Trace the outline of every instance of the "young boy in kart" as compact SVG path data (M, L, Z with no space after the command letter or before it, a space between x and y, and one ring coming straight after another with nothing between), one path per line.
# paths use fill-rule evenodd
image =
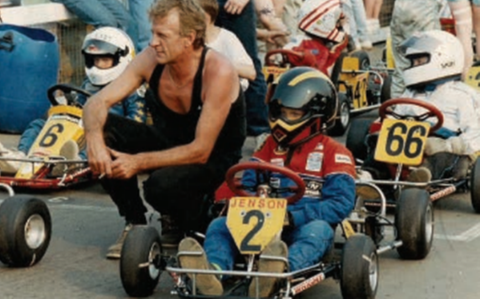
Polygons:
M430 30L414 34L399 45L399 51L410 63L410 67L404 70L404 80L407 88L400 98L411 98L429 102L436 106L442 112L444 119L443 126L427 139L424 161L421 166L411 172L406 180L420 182L427 182L432 179L436 179L452 177L458 179L465 178L469 167L480 148L480 124L479 120L480 96L473 88L460 81L464 63L464 57L462 46L456 37L447 32L438 30ZM397 105L393 111L399 115L420 115L426 111L424 108L412 105ZM382 167L381 163L376 162L376 166L368 165L374 159L367 159L365 167L373 173L374 177L381 179L385 172L381 172Z
M320 261L332 244L334 236L333 226L342 221L353 210L355 197L354 164L352 155L346 148L329 137L322 134L322 130L334 117L338 100L334 85L327 76L315 69L308 67L296 67L282 74L269 102L269 120L271 131L264 144L253 155L251 160L261 163L271 163L291 169L300 175L307 185L304 197L297 202L288 206L289 226L284 229L280 239L274 239L263 251L258 264L258 271L280 273L286 271L284 261L262 259L262 255L276 256L288 258L288 270L295 271L315 264ZM179 251L196 251L202 254L197 256L179 256L180 265L185 268L233 270L234 261L239 252L226 226L226 217L221 217L214 220L208 227L204 244L205 252L194 238L184 238L179 246ZM222 282L214 275L199 275L197 282L198 291L205 295L221 295L223 291ZM274 291L275 279L260 277L259 282L260 297L267 297ZM253 170L247 170L243 176L243 184L247 186L256 186L256 177ZM249 297L256 297L256 283L252 282L249 289ZM285 177L279 177L280 186L287 186L293 183Z
M81 51L85 60L85 70L87 77L81 88L92 94L97 92L120 75L133 58L135 54L133 43L126 33L120 29L112 27L102 27L92 32L85 37ZM46 119L35 119L30 123L22 134L19 141L18 147L18 151L6 149L0 142L0 156L14 158L25 158L38 135L46 123ZM121 115L143 123L146 119L145 104L144 96L139 89L136 93L130 95L128 99L113 107L110 111L110 113ZM65 147L62 150L62 154L68 159L81 159L86 160L86 150L80 152L76 143L67 142ZM22 162L12 161L0 160L0 169L2 173L16 173ZM79 94L76 100L79 104L83 105L86 101L86 96Z
M348 46L348 39L343 27L344 17L341 6L340 0L306 0L302 5L298 14L298 28L306 34L294 37L292 42L284 46L284 49L292 50L299 53L300 55L287 54L289 62L294 66L308 66L316 68L331 77L333 68L342 51Z

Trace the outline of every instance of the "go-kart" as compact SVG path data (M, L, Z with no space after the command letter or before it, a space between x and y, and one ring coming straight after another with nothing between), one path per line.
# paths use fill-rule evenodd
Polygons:
M181 252L166 254L157 230L150 226L135 226L129 231L122 249L120 264L120 271L123 287L130 296L139 297L149 296L153 293L162 271L166 270L174 280L174 292L181 298L208 298L196 291L197 275L206 274L227 275L231 278L224 285L224 294L217 298L248 298L248 288L251 281L265 276L278 278L279 284L271 298L291 298L331 277L340 280L340 286L343 298L375 298L379 280L377 248L371 238L359 232L355 232L354 228L364 227L358 216L353 227L348 220L340 223L341 233L347 238L344 242L332 244L332 251L316 264L294 272L276 273L259 272L255 270L259 255L268 243L281 233L285 220L287 204L299 200L305 192L305 184L299 175L290 170L267 163L244 162L233 166L226 174L226 184L237 195L227 201L221 210L226 213L228 227L241 254L233 271L214 271L183 268L179 263L181 257L198 254L194 252ZM253 187L245 187L236 175L248 169L254 170L259 178L257 185ZM296 186L288 188L280 188L270 179L271 173L279 173L291 179ZM285 198L276 198L276 195L285 192L292 194Z
M424 158L424 154L427 138L443 125L443 114L433 105L424 101L406 98L396 98L383 103L379 110L379 120L355 119L347 134L346 141L346 146L353 154L360 167L374 173L381 167L385 167L386 179L367 179L366 181L377 186L377 195L368 195L365 201L366 206L374 207L379 204L379 196L385 196L387 201L387 208L395 209L395 222L399 221L397 228L401 226L412 226L411 232L399 230L400 239L405 235L421 235L422 242L415 244L418 248L410 252L406 257L419 258L427 255L433 240L433 213L432 202L445 197L459 190L470 190L472 204L476 212L480 214L480 161L477 159L466 178L456 179L452 177L432 180L428 182L418 182L406 181L410 171L421 164ZM396 105L412 105L424 108L426 112L420 115L400 115L391 108ZM369 152L369 148L374 150L373 158Z
M36 198L26 195L15 195L13 189L6 184L0 183L0 188L5 189L10 196L0 204L0 261L10 267L29 267L34 265L42 259L48 247L50 241L52 228L51 217L47 205L42 201Z
M87 161L72 157L68 158L62 155L62 149L69 143L76 143L81 150L85 145L85 140L82 119L82 105L75 100L76 94L81 94L87 97L92 96L87 91L68 84L57 84L48 89L48 97L52 105L48 112L48 118L28 153L26 158L19 158L3 157L0 151L0 159L15 162L21 162L19 169L15 174L7 174L0 171L0 182L16 188L39 189L56 189L90 181L93 177L89 168Z
M391 81L390 70L382 66L375 67L370 64L370 59L367 52L361 50L348 53L342 53L336 61L331 74L331 79L337 89L339 97L339 102L336 119L332 127L328 129L329 135L336 136L340 136L345 133L351 121L351 117L378 108L382 103L390 98L390 89ZM301 57L306 54L297 51L285 49L277 49L268 52L265 57L265 62L263 70L267 84L274 84L278 77L289 68L294 67L289 59L289 55Z

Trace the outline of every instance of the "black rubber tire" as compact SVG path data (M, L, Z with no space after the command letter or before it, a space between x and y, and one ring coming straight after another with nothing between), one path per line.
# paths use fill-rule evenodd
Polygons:
M340 285L343 298L356 299L374 299L378 288L379 272L378 256L376 252L376 246L369 236L361 234L357 234L349 238L348 238L344 246L342 254L342 265L340 273Z
M26 195L16 195L6 199L0 206L0 261L11 267L30 267L37 263L42 259L48 248L52 232L51 216L47 206L42 200Z
M426 190L417 188L409 188L403 190L400 195L397 202L395 217L395 224L398 234L398 239L403 242L402 246L398 247L397 251L402 259L417 260L425 258L430 251L433 242L434 228L434 216L433 207L429 194Z
M359 70L369 70L370 68L370 58L367 52L362 50L351 52L349 56L352 57L357 57L359 60Z
M152 295L158 283L162 271L159 265L162 249L159 235L156 229L150 226L134 226L128 233L122 248L120 262L120 273L122 284L127 294L132 297L146 297ZM139 265L146 265L148 262L148 266L139 267Z
M350 108L350 104L346 94L338 94L339 102L337 113L337 117L340 118L335 119L333 127L327 133L331 136L342 136L347 130L349 126L351 121Z
M471 202L474 209L476 213L480 213L480 159L476 159L476 160L471 170L470 184Z
M373 121L372 119L362 118L356 118L352 120L352 121L346 136L346 147L351 151L355 159L365 160L367 156L368 150L365 140L369 132L369 129Z
M385 102L390 99L391 99L391 92L392 78L390 74L386 74L388 75L384 78L384 81L381 89L380 98L380 102L381 104Z

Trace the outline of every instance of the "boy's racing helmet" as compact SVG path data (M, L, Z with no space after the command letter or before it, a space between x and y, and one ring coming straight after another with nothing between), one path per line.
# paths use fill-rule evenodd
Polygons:
M273 93L269 100L269 123L273 139L281 146L286 148L300 144L321 133L322 125L327 124L334 120L337 109L338 101L336 89L330 79L324 74L318 70L310 67L295 67L282 74L275 85ZM303 117L295 121L291 121L282 117L281 107L303 110L305 113Z
M464 65L464 54L461 42L453 35L445 31L437 30L428 30L430 31L417 32L400 44L398 48L400 54L409 60L411 64L408 68L404 70L404 80L407 87L424 84L441 79L459 75L462 73ZM413 66L413 59L419 57L428 57L426 63L417 66Z
M82 53L85 59L85 72L90 81L93 85L102 86L109 83L115 79L124 71L128 64L135 56L135 49L132 41L126 33L120 29L113 27L101 27L88 34L85 38L82 47ZM100 69L94 66L94 56L111 56L113 59L113 67L106 69Z
M340 0L305 0L300 8L298 15L298 28L303 31L311 35L336 42L341 42L345 37L345 32L341 30L340 20L343 16Z

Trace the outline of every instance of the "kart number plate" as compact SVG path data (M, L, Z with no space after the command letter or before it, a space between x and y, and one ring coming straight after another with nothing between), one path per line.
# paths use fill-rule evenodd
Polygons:
M275 198L243 197L235 197L230 199L227 217L227 226L241 254L259 254L265 247L272 240L274 236L280 232L283 226L286 213L287 203L287 199Z
M279 76L288 70L288 68L281 67L275 66L267 66L263 67L263 73L266 79L267 84L275 83Z
M389 119L387 118L383 120L377 144L374 158L375 160L389 163L411 165L419 165L422 161L424 151L427 137L429 132L430 124L426 122L409 121L405 120Z

